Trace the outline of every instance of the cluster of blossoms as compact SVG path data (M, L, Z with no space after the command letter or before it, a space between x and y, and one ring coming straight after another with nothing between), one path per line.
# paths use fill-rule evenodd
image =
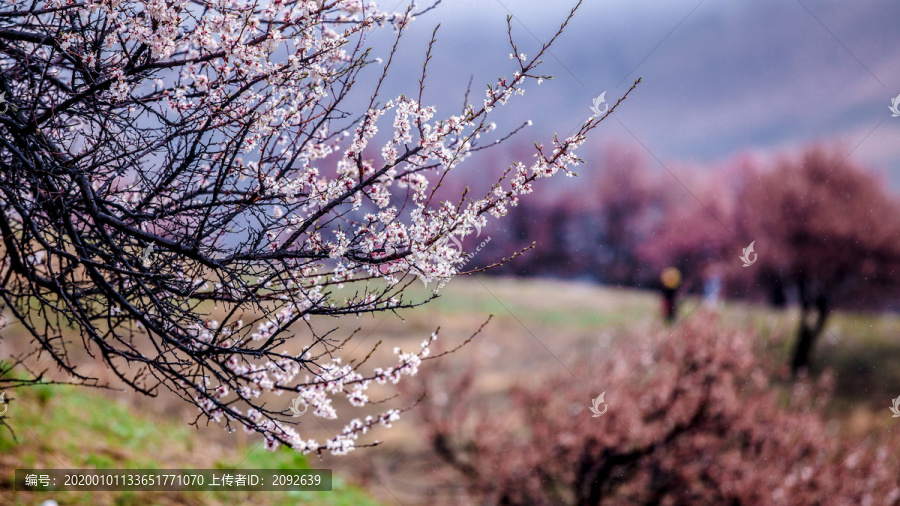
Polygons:
M343 365L341 357L334 357L318 366L313 375L306 374L301 382L295 381L302 371L301 364L317 361L308 352L296 357L286 357L260 365L252 365L237 354L229 355L225 367L233 373L213 389L209 376L202 376L199 382L189 386L181 381L182 388L194 390L194 401L202 413L214 422L240 420L248 433L259 432L265 437L266 449L273 451L282 443L300 452L308 453L326 450L336 455L342 455L354 449L359 435L366 434L372 426L379 425L389 428L393 422L399 419L400 410L390 409L376 415L369 415L362 419L352 419L341 432L321 444L313 439L304 440L290 424L278 419L281 412L258 407L250 408L244 413L238 405L238 401L253 405L252 401L267 393L280 396L287 392L296 395L297 401L313 408L311 415L327 419L338 419L338 414L333 405L334 396L343 395L351 406L361 409L371 403L367 391L373 382L379 384L398 383L403 376L415 376L423 360L430 355L430 347L437 338L437 332L421 343L421 350L404 354L400 348L393 349L398 361L393 367L375 368L369 376L362 374L349 365ZM215 327L217 322L210 322L208 327ZM239 343L227 342L229 347Z

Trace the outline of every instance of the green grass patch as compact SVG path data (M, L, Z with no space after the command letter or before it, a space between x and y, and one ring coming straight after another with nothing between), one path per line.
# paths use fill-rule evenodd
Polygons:
M204 463L192 449L203 446L203 434L186 425L164 419L151 419L151 414L142 414L98 392L83 387L44 384L6 392L10 399L6 420L15 432L15 440L9 430L0 427L0 451L4 460L0 489L0 504L32 504L51 498L48 494L30 494L11 490L15 468L95 468L99 469L138 468L306 469L310 467L306 457L287 448L271 453L261 447L235 449L234 456ZM52 498L61 504L95 504L100 496L115 504L130 505L162 503L221 504L257 504L374 505L379 504L362 490L335 476L333 492L193 492L189 493L107 492L101 493L73 492L55 493ZM189 459L197 465L185 465Z

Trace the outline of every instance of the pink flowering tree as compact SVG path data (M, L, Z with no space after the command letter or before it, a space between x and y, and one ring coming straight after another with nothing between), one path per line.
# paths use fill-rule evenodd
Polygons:
M448 368L446 362L424 372L412 399L428 394L414 416L422 417L428 445L424 451L405 454L400 466L417 466L417 472L430 471L427 504L583 505L630 504L896 504L900 501L899 462L894 454L899 432L882 427L863 438L836 431L823 411L831 400L834 382L829 372L815 380L805 375L790 385L769 358L756 333L727 327L710 313L698 313L672 333L654 333L648 338L626 330L615 336L620 345L612 356L607 348L585 347L563 372L536 375L506 391L488 393L475 380L476 366ZM885 408L876 416L891 419ZM603 391L602 403L591 402ZM588 410L596 405L601 415Z
M772 284L793 288L800 310L799 326L791 360L792 370L796 373L812 364L816 342L824 332L830 314L836 309L863 310L881 309L897 300L900 290L900 223L896 218L900 212L900 200L888 191L882 179L837 149L812 144L793 156L783 158L768 170L758 170L754 184L741 188L737 199L743 204L736 210L735 225L741 236L758 240L759 265L740 274L763 286Z
M541 58L575 13L571 12L553 38L530 59L519 52L510 32L511 61L507 72L458 114L442 114L422 101L427 66L435 38L423 51L424 64L416 95L381 100L380 89L396 55L397 44L380 60L366 43L373 29L394 29L398 41L415 12L387 13L359 0L51 0L13 0L0 7L0 89L9 108L0 119L0 227L4 262L0 266L0 298L34 343L77 383L98 383L77 370L70 351L78 345L103 362L123 383L149 396L167 388L201 410L197 420L260 433L271 451L283 443L301 452L347 453L371 426L397 420L398 408L360 419L345 411L346 428L328 441L307 440L296 429L286 405L263 402L269 394L288 393L319 418L339 419L332 400L345 396L352 409L367 406L369 386L415 375L437 335L426 336L418 350L396 351L395 363L342 362L341 353L352 338L318 330L315 317L370 314L417 306L403 291L418 279L431 283L453 278L465 254L454 241L508 212L538 179L569 172L579 161L574 151L603 118L584 122L572 136L536 148L532 164L514 163L485 195L463 194L457 202L433 200L434 189L474 152L505 138L489 119L532 82L548 78L536 72ZM362 87L363 107L349 111Z

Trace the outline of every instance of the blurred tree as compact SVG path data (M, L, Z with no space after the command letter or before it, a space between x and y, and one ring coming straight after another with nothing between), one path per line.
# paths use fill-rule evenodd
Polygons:
M662 211L656 221L648 238L637 246L639 260L649 264L656 273L669 266L673 266L680 270L684 277L685 290L697 292L702 289L703 274L711 264L731 254L737 244L730 225L735 209L735 192L730 190L729 177L732 173L712 173L695 169L679 171L678 176L681 181L672 181L670 175L665 174L667 194Z
M543 198L531 199L511 211L512 231L507 235L512 247L520 249L535 242L534 250L513 260L496 272L523 275L546 275L569 278L582 277L610 284L630 286L654 285L657 274L637 259L637 246L646 238L666 207L666 195L656 176L635 148L609 143L589 151L588 166L580 175L580 184L568 186L556 195L542 194Z
M702 175L696 171L679 174L692 193L684 192L673 205L668 206L652 237L638 247L642 258L658 269L670 264L677 266L691 281L689 288L698 286L696 276L711 264L732 265L726 272L731 295L753 298L762 297L779 307L787 303L787 293L795 293L802 313L790 365L795 373L809 365L814 346L825 327L829 312L835 308L856 309L880 308L895 299L900 281L900 203L873 174L833 150L812 146L793 158L783 158L768 170L752 158L742 157L712 174ZM757 260L744 269L738 256L753 241Z
M655 273L644 267L637 257L637 246L648 237L652 226L665 209L667 195L657 175L649 170L646 159L639 155L636 146L629 149L608 143L601 163L594 167L596 174L593 187L587 186L589 192L580 196L585 205L581 207L587 213L591 214L599 234L593 247L599 256L590 268L609 283L633 286L653 279Z
M431 459L454 471L451 475L436 474L431 489L450 491L443 498L429 497L429 503L534 505L671 504L675 505L768 504L897 504L900 494L897 478L900 463L894 453L900 432L879 430L865 445L850 437L833 435L819 413L831 397L832 381L827 373L814 383L803 377L792 385L788 396L768 378L776 375L771 365L757 357L758 335L721 328L712 316L700 314L684 323L668 341L648 357L648 347L667 336L657 334L646 340L627 333L619 337L621 345L612 358L607 349L581 350L568 372L535 378L504 393L502 401L477 395L471 371L466 375L443 364L426 372L426 400L416 412L427 425ZM604 391L605 413L596 417L587 408Z
M809 365L814 345L825 327L829 312L835 308L857 309L878 308L895 296L900 285L900 204L896 198L885 191L885 185L870 172L838 152L818 146L810 146L798 157L781 159L772 170L762 171L740 191L737 199L740 205L735 215L735 226L739 236L754 241L759 260L747 269L760 287L767 287L776 299L783 287L795 290L801 314L791 365L794 372Z

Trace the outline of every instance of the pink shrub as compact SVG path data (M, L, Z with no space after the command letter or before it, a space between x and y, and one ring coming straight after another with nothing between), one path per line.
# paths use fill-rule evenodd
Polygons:
M893 455L897 437L884 427L869 440L835 436L820 413L830 398L831 380L827 373L814 382L802 378L785 388L767 379L778 376L758 356L753 344L759 342L752 333L721 328L712 315L697 315L667 338L657 334L649 342L632 338L613 356L583 353L581 363L565 372L511 390L505 401L477 399L472 386L473 371L428 377L428 398L417 411L428 427L431 453L457 472L447 483L452 491L449 503L500 504L897 504L900 499L899 462ZM600 417L592 417L588 405L602 391L609 410ZM434 403L446 394L451 402ZM649 354L650 344L663 342Z

